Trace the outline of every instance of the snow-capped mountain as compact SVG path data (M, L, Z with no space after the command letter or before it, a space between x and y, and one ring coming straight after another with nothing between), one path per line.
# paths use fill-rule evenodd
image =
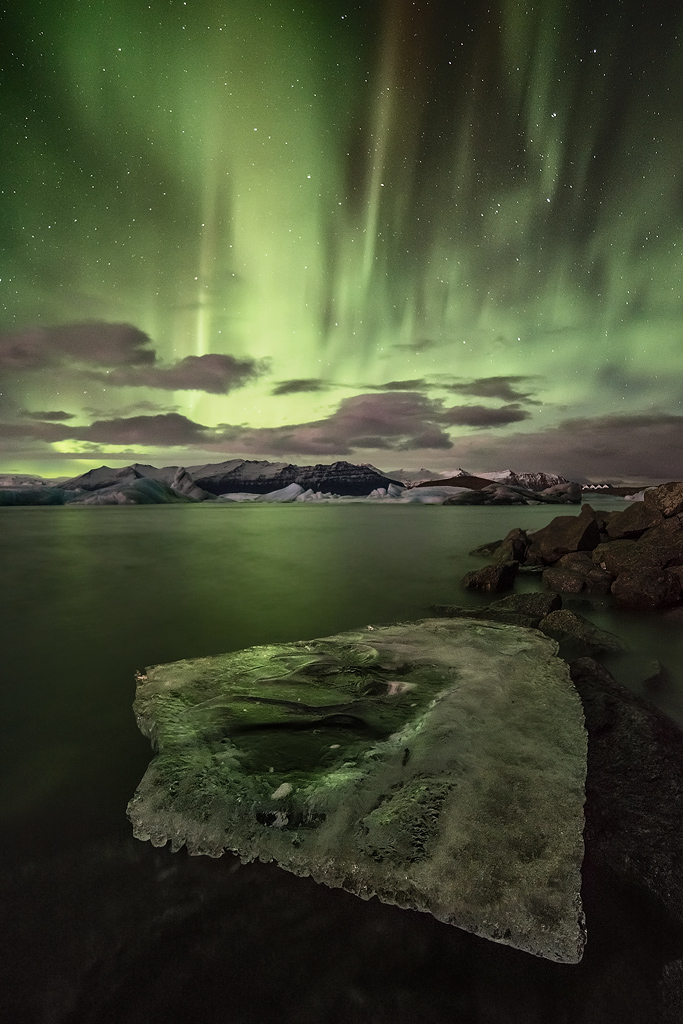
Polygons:
M508 469L503 471L487 472L478 472L474 475L480 478L492 480L492 482L522 486L534 490L543 490L554 485L569 483L568 479L558 474L550 474L542 472L529 472L517 473L512 470Z

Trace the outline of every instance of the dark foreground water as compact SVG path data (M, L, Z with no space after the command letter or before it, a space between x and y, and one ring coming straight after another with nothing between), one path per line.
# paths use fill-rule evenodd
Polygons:
M648 1020L648 984L627 996L633 1012L591 993L609 958L599 924L580 968L559 967L460 933L425 916L371 903L287 875L271 865L243 865L229 856L215 862L156 849L132 840L124 809L150 758L149 744L138 733L131 713L135 670L156 663L218 653L256 644L322 636L353 627L423 617L432 603L476 604L482 599L459 590L462 573L484 564L466 552L518 525L533 529L577 508L445 508L438 506L201 506L0 508L0 638L1 642L0 805L4 882L0 1006L10 1007L9 1021L60 1024L216 1021L239 1022L499 1022ZM657 620L617 614L603 601L576 609L631 642L634 654L610 665L616 675L657 703L683 726L683 642ZM670 669L671 684L655 690L642 686L656 657ZM642 926L638 956L658 959ZM517 589L533 589L539 584L527 577Z

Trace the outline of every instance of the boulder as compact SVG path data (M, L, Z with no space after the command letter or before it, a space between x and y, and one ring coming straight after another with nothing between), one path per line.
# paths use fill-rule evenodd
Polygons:
M636 502L626 509L615 513L606 525L606 532L611 539L630 538L636 538L640 536L647 530L658 526L664 520L660 510L644 503Z
M554 564L563 555L571 552L594 549L600 540L600 533L592 507L584 504L578 516L557 516L545 527L530 534L530 544L527 556L537 557L544 564Z
M462 578L461 585L467 589L479 590L487 592L499 592L513 587L518 567L518 562L512 561L510 562L503 562L486 566L479 570L475 570L468 573Z
M655 568L645 568L636 572L628 572L620 574L611 586L611 591L619 604L632 609L651 610L668 607L677 603L681 597L681 582L677 575L666 570Z
M581 703L554 642L534 631L479 621L428 619L421 622L354 631L321 639L262 647L151 668L139 677L134 708L139 726L157 752L127 809L137 838L214 857L232 849L246 862L257 858L354 894L430 913L440 921L562 964L579 962L586 939L580 898L586 741Z
M645 489L644 504L649 507L658 511L662 516L669 517L683 512L683 481L669 482L656 487Z
M609 593L614 576L593 563L590 559L567 561L563 558L555 565L545 570L542 577L544 584L552 590L569 593L578 593L585 592L593 594L605 594ZM572 556L566 556L567 560Z
M558 641L560 645L571 649L580 648L582 654L593 655L605 653L620 654L628 652L627 646L615 635L600 629L584 617L566 609L553 610L540 621L538 628L547 635Z
M493 563L517 561L521 563L525 560L526 555L529 545L529 539L525 531L519 528L515 528L509 532L500 544L493 552Z

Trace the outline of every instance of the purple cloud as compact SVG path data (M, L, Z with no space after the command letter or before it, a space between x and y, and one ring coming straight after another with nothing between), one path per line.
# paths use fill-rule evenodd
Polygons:
M32 328L0 334L0 368L11 371L35 370L58 364L64 360L107 366L136 366L153 364L156 358L149 336L132 325L100 322L88 322L76 324Z
M283 380L272 390L271 395L276 396L301 393L308 393L324 391L328 389L329 385L326 381L316 378Z
M213 394L223 394L241 387L264 373L267 367L266 362L252 359L238 359L230 355L213 353L200 356L188 356L169 366L123 367L108 373L90 374L97 380L112 386L143 387L167 390L195 390Z
M440 422L451 425L481 427L479 428L502 426L515 422L519 422L529 418L531 414L515 405L511 405L495 408L478 405L472 406L457 406L444 410Z
M508 376L494 376L474 379L468 383L456 383L447 386L447 390L462 394L485 398L497 399L510 402L529 401L529 393L517 391L514 385L537 379L533 376L517 375Z

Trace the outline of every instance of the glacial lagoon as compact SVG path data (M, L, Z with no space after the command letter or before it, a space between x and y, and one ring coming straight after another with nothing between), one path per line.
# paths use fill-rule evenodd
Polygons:
M425 617L432 603L483 604L486 599L458 587L462 574L484 563L467 552L517 526L538 529L558 514L578 512L577 506L493 507L356 506L170 506L0 509L0 628L3 676L0 742L4 764L0 783L7 884L4 906L10 911L11 967L18 979L9 996L13 1021L100 1022L110 1019L135 1022L162 1006L167 1021L190 1019L173 1008L180 987L196 985L199 960L222 964L222 942L241 940L271 979L263 989L296 1004L282 965L284 944L291 970L300 970L323 1020L331 990L358 1007L358 1021L375 1001L389 1012L406 975L385 964L392 995L364 979L345 941L327 961L320 950L335 932L360 934L382 960L384 948L396 959L398 935L417 959L409 995L394 1006L393 1019L442 1020L447 1006L478 1006L471 978L456 992L446 964L459 941L467 952L484 940L445 938L437 922L393 908L378 909L305 880L291 880L271 865L241 865L155 850L132 839L124 808L150 759L149 744L137 732L131 709L135 671L149 665L233 651L247 646L323 637L343 630ZM683 728L683 640L659 620L615 611L604 598L577 610L630 643L634 654L606 664L622 681L661 707ZM244 980L255 968L231 947L241 1017L246 1023L268 1014L262 1000ZM557 965L529 967L532 991L552 990ZM656 689L644 684L654 658L669 669L670 680ZM206 1012L226 994L214 977L201 997ZM538 589L538 576L524 574L516 590ZM593 507L623 508L624 501L594 498ZM150 978L140 979L143 963L154 966ZM315 992L321 970L328 980ZM235 923L235 934L225 924L227 914Z

